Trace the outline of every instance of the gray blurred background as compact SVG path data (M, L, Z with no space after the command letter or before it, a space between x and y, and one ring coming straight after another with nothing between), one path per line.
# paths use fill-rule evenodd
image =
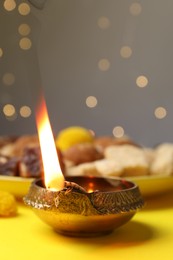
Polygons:
M15 0L2 0L0 4L0 135L10 135L31 134L36 132L34 113L35 102L40 98L38 94L40 87L43 89L53 130L55 135L63 128L74 125L79 125L91 129L98 135L113 135L120 137L124 134L129 136L137 142L146 146L153 146L161 142L173 142L173 126L172 122L173 116L173 87L172 83L173 69L173 0L142 0L138 1L128 0L49 0L45 1L44 9L37 9L29 1ZM38 3L43 1L34 0Z

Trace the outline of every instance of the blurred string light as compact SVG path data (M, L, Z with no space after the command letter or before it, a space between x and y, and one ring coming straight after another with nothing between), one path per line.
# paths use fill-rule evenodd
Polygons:
M18 28L18 31L20 35L25 36L29 35L31 31L31 29L29 25L27 24L20 24Z
M26 50L30 49L32 45L32 44L31 40L27 37L30 34L31 30L30 26L26 23L23 23L19 25L18 29L18 33L22 36L23 36L20 40L19 45L21 49ZM17 118L17 114L15 106L6 100L8 102L3 102L6 103L3 107L2 111L7 120L12 121L13 121ZM7 86L12 86L15 82L15 75L12 73L7 72L3 75L2 79L2 83ZM31 10L29 4L28 4L23 1L23 2L18 5L18 11L20 15L25 16L29 15ZM14 10L16 7L16 1L14 0L4 0L4 1L3 5L5 10L10 11ZM28 118L31 114L31 108L28 106L22 106L19 112L22 118ZM3 55L3 50L4 49L0 48L0 59ZM1 100L2 102L2 98L1 96ZM6 98L4 99L8 99L10 98Z
M29 50L30 49L32 45L32 41L27 37L23 37L19 42L19 45L22 50Z
M104 71L108 71L110 68L110 61L108 59L104 58L105 59L100 59L98 63L98 66L99 70Z
M4 84L5 85L9 86L13 85L15 81L15 77L13 73L5 73L3 76L2 80Z
M28 106L22 106L20 109L20 113L21 117L27 118L31 116L31 108Z
M17 116L15 107L11 104L6 104L3 108L3 112L7 119L14 120ZM111 24L110 19L105 16L101 16L97 21L98 27L103 30L110 28ZM136 16L140 15L142 11L142 7L140 3L134 2L129 6L129 11L131 15ZM24 37L20 39L19 45L22 50L29 50L32 45L32 41L28 37ZM20 15L25 16L30 14L30 5L24 2L18 5L18 11ZM5 85L10 86L14 84L15 78L14 74L10 73L5 73L2 79L2 81ZM105 58L99 60L98 65L99 70L103 71L108 71L111 65L109 60ZM131 57L132 53L132 50L130 46L121 46L120 53L121 57L126 59ZM18 33L22 36L27 36L30 34L31 30L30 26L27 24L21 24L18 28ZM147 76L141 75L136 78L136 85L142 89L148 85L148 81ZM154 112L155 117L159 119L164 119L167 115L167 110L163 107L157 107ZM16 7L16 0L5 0L3 5L5 10L10 11L14 10ZM97 98L94 96L90 96L86 98L86 104L89 108L93 108L97 106L98 102ZM30 116L32 112L29 106L22 106L20 109L20 116L26 118ZM112 132L115 137L122 137L124 134L124 128L119 126L114 127ZM0 59L3 55L3 50L4 49L0 48Z
M5 0L3 5L5 10L8 11L12 11L16 8L16 4L15 0Z
M114 127L112 132L113 134L116 138L120 138L124 136L124 130L122 126L117 126L115 127Z
M147 86L148 84L148 80L146 76L142 75L140 76L138 76L136 80L136 85L141 88L143 88Z
M132 54L132 49L128 46L122 46L122 48L120 50L120 54L122 58L130 58L130 57Z
M86 99L86 104L89 108L93 108L96 107L98 102L96 97L94 96L88 96Z
M130 13L134 16L136 16L140 15L142 11L142 7L140 3L135 2L131 4L129 9Z
M154 112L156 118L158 119L162 119L166 117L167 115L167 110L163 107L157 107Z
M16 114L16 110L14 106L11 104L6 104L3 108L3 112L6 117L12 117Z
M21 3L20 5L19 3L18 10L19 14L23 15L24 16L28 15L30 12L30 6L26 3Z
M99 18L97 22L97 23L99 27L99 28L104 30L109 28L111 24L109 18L108 18L104 16L103 16Z
M3 50L4 49L0 48L0 59L3 55Z

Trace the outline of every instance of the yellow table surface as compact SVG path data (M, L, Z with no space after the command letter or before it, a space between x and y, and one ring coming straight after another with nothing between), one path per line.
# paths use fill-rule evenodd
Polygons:
M44 223L33 213L31 209L25 206L20 201L18 204L18 216L11 218L0 218L0 259L4 260L21 259L37 259L41 260L50 259L82 259L80 260L102 259L106 260L113 259L155 259L164 259L166 260L173 259L173 192L167 194L156 196L146 200L146 207L136 214L133 219L109 235L93 238L76 238L63 236L56 233L48 226Z

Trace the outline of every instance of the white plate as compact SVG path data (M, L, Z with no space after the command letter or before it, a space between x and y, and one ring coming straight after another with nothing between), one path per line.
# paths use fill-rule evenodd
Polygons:
M136 177L126 178L136 183L139 187L141 192L144 197L149 196L153 196L158 194L167 192L171 190L173 190L173 176L143 176L139 177ZM31 183L34 179L32 178L11 177L4 176L0 176L0 190L7 191L15 195L16 197L21 198L25 195L27 194L29 188Z

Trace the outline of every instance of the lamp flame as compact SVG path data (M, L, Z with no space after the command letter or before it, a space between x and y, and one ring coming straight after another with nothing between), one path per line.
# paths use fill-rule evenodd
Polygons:
M43 97L42 97L39 105L36 111L36 121L39 139L44 171L44 180L46 188L53 190L59 190L63 189L64 185L64 178L62 173L58 156L55 143L50 124L49 118L45 101Z
M88 188L87 192L90 193L94 191L94 186L93 182L89 182L88 187Z

